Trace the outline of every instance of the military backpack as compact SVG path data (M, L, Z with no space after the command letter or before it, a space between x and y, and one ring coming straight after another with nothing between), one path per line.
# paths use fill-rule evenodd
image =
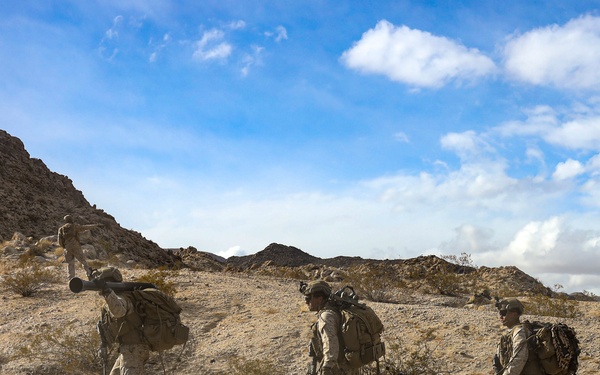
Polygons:
M180 314L182 310L173 298L156 289L146 289L142 290L136 290L120 293L120 295L130 300L134 308L134 312L118 319L112 318L108 311L103 311L101 326L109 345L115 343L140 343L147 344L151 351L161 351L170 349L174 346L186 344L189 336L189 328L181 323Z
M344 345L344 350L345 358L351 368L358 368L376 362L379 364L379 358L385 355L385 346L381 339L381 334L384 329L382 322L373 309L365 304L358 302L358 296L350 286L346 286L331 294L330 298L339 308L342 319L342 323L341 332Z
M565 324L561 323L544 323L536 321L532 322L526 321L522 323L529 329L532 334L528 339L528 344L538 357L545 372L549 375L572 375L576 374L578 367L578 357L580 353L579 342L573 329Z

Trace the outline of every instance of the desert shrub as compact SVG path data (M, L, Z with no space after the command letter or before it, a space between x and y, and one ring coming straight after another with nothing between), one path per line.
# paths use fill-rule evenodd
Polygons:
M103 365L98 353L98 349L100 345L100 340L93 321L80 326L68 323L60 327L47 326L41 326L30 340L28 345L18 349L14 356L28 359L29 361L38 360L48 367L54 369L58 373L66 375L87 374L98 374ZM112 364L113 357L107 362ZM111 353L114 358L115 353Z
M32 296L48 284L60 282L60 277L57 272L47 268L43 268L37 264L30 262L25 268L17 269L10 274L4 276L0 283L1 288L20 295L24 297L28 297Z
M237 357L232 357L227 360L231 375L285 375L285 371L276 366L272 361L264 359L253 359L249 360Z
M423 338L410 346L405 345L399 337L389 338L386 339L386 354L385 358L380 364L381 374L390 375L436 375L442 373L443 365L445 361L437 356L435 352L436 347L432 347L431 340L433 336L433 332L427 332ZM372 366L363 370L363 375L376 375L376 369Z
M134 281L139 282L144 282L153 284L160 290L164 293L170 296L174 296L176 292L176 287L173 282L167 279L172 276L177 276L177 271L157 270L153 270L140 277L139 277Z
M351 285L362 298L376 302L397 302L396 294L406 286L402 279L396 278L392 275L388 275L384 267L351 266L347 271L347 275L344 280L344 284Z
M259 268L256 272L257 275L262 275L290 279L305 280L308 278L306 274L301 269L297 267L277 266L268 266Z
M532 315L548 316L564 318L574 318L579 316L580 312L576 301L569 300L566 296L560 296L553 298L542 295L534 295L536 296L530 297L528 301L523 301L526 313Z
M460 256L452 255L442 255L441 258L449 262L460 266L473 268L477 268L477 267L473 262L470 254L462 252Z
M91 260L87 260L87 262L90 267L94 269L99 269L103 268L107 266L106 262L96 259L89 259Z
M456 273L444 268L439 270L436 272L432 272L425 276L424 281L432 287L434 291L440 294L450 296L455 296L462 293L472 293L475 289L468 275Z

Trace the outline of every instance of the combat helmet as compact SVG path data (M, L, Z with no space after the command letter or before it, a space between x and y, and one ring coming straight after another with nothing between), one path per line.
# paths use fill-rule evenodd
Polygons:
M496 308L500 311L507 311L514 310L518 311L519 314L523 314L524 310L524 307L522 303L517 299L506 299L496 303Z
M110 282L122 282L123 278L121 272L115 267L106 267L99 269L92 271L92 279L101 279Z
M331 294L332 290L329 284L322 280L317 280L308 283L308 284L304 282L300 282L300 286L299 288L300 292L307 296L315 293L320 292L327 296Z
M63 219L66 223L73 223L73 217L70 215L65 215Z

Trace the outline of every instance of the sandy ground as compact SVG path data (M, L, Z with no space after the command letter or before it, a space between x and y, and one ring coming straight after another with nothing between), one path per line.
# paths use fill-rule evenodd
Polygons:
M179 347L165 353L164 360L169 374L231 374L232 358L255 359L272 362L285 374L304 375L308 364L307 349L310 325L316 317L304 307L297 280L220 273L198 272L183 270L167 280L177 287L176 299L183 309L182 321L191 328L191 339L182 353ZM476 310L449 306L456 303L452 299L431 295L404 295L400 304L368 303L379 315L386 328L383 338L388 346L388 358L418 349L438 364L444 374L491 374L491 360L498 339L503 330L491 305ZM0 310L0 374L50 374L54 358L40 358L34 355L19 355L20 348L30 345L43 329L66 327L65 334L91 336L94 331L102 299L96 292L88 291L77 294L70 292L65 284L51 284L34 296L26 298L1 290L2 306ZM571 319L557 319L575 328L581 343L580 375L600 374L600 304L596 302L579 302L582 317ZM147 366L147 374L162 374L159 356L153 355ZM146 272L142 270L123 270L125 278L129 280ZM557 321L553 318L525 315L528 320ZM60 360L68 360L69 353ZM102 373L97 370L88 373Z

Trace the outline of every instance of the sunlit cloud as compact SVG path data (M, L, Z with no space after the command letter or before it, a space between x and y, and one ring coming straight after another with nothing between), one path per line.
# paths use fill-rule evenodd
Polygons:
M564 162L559 163L556 168L552 176L555 180L563 180L570 179L579 175L585 173L585 169L583 165L579 161L571 159L569 159Z
M597 90L600 83L600 18L589 15L571 20L563 26L554 25L538 28L522 34L516 34L510 37L503 50L505 57L505 68L509 76L514 79L537 85L549 85L572 89L586 89Z
M469 81L492 74L496 70L493 61L474 48L468 48L454 41L444 37L436 36L431 33L402 26L398 27L385 20L379 22L376 26L363 34L361 39L348 50L342 54L341 60L347 67L364 73L381 74L394 81L401 82L411 86L433 88L440 87L452 81Z
M224 60L229 57L233 49L232 45L224 41L223 40L225 35L223 31L215 29L210 30L205 32L200 40L195 43L195 50L193 53L193 58L201 61L214 60Z

